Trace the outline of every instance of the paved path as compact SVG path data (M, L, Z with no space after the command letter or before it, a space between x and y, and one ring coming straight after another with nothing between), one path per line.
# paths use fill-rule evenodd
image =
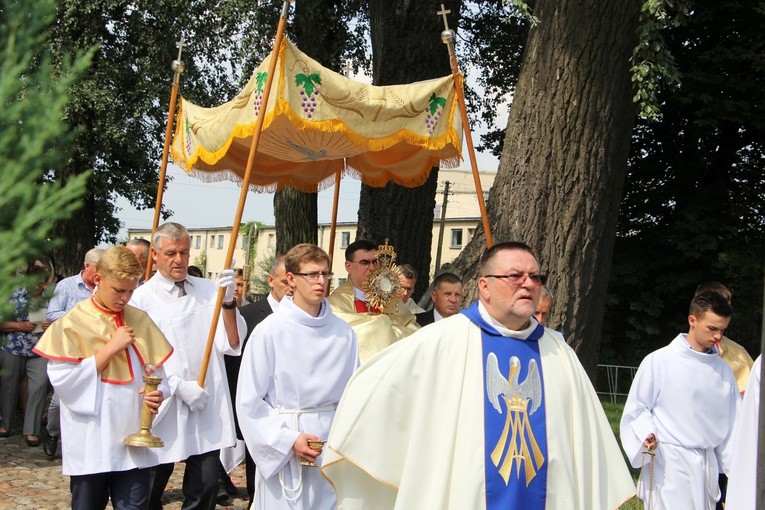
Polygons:
M0 510L66 510L70 509L69 477L64 477L61 473L60 448L58 457L52 460L46 456L41 446L29 447L24 440L24 436L15 433L8 439L0 439ZM164 500L164 510L180 510L182 505L181 487L184 465L177 464L166 490ZM241 465L232 472L232 479L239 492L237 497L229 500L226 506L218 505L218 509L244 510L247 506L244 469ZM13 423L12 431L21 431L21 419L19 415Z

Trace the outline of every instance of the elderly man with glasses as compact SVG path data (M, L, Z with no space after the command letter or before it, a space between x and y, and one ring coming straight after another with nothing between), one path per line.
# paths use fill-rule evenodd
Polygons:
M359 240L350 244L345 251L345 267L348 273L348 280L343 283L330 295L328 299L334 313L351 325L358 338L361 364L378 352L419 329L414 315L397 299L397 311L391 315L382 313L368 304L365 289L370 275L378 266L377 247L373 242L366 240Z
M479 301L457 314L434 323L388 349L360 368L348 385L338 408L325 451L322 471L337 492L338 508L391 509L437 508L442 510L512 508L535 509L614 509L633 495L636 489L599 400L574 351L533 318L543 280L535 253L525 244L510 241L488 249L480 259L478 285Z

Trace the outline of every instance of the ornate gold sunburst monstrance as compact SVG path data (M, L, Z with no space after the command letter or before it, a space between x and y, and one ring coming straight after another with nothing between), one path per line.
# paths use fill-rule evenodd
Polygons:
M390 316L397 314L397 301L399 301L400 281L399 282L400 271L395 263L396 255L394 247L388 244L387 237L384 244L378 246L377 258L379 263L378 268L371 273L367 281L365 291L368 303L373 307L379 309L381 313L385 313Z

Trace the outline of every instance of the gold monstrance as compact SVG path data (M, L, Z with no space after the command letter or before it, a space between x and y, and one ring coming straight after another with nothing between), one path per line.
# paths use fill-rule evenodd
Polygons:
M139 424L141 430L128 436L122 441L124 445L138 447L159 448L165 446L160 437L154 436L151 432L151 426L153 422L153 415L148 405L144 401ZM145 376L143 376L144 388L144 395L156 390L162 379L152 375L156 369L155 365L147 364L144 367Z
M365 292L370 305L389 315L396 315L398 310L396 302L400 301L399 295L400 287L400 271L394 262L397 257L393 246L388 244L387 237L384 244L378 246L377 256L379 263L378 268L371 273L367 281Z

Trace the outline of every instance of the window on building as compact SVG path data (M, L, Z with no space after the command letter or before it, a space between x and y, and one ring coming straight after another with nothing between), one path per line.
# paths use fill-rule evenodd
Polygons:
M343 249L347 248L350 243L350 232L341 232L341 239L340 248Z
M242 250L246 250L247 249L246 242L247 237L245 236L239 236L241 240L241 248Z
M217 248L219 249L223 249L224 245L224 235L218 235L218 244Z
M339 286L346 282L347 280L347 278L337 278L337 285Z
M460 229L451 229L451 237L450 248L462 248L463 242L463 231L460 227Z
M210 248L212 248L214 247L215 237L213 234L211 237L210 235L210 245L209 243Z
M195 249L200 249L201 247L201 235L197 235L195 238Z
M468 243L474 237L475 233L475 228L468 228Z
M268 246L271 247L275 246L275 234L273 233L269 233L268 236Z

